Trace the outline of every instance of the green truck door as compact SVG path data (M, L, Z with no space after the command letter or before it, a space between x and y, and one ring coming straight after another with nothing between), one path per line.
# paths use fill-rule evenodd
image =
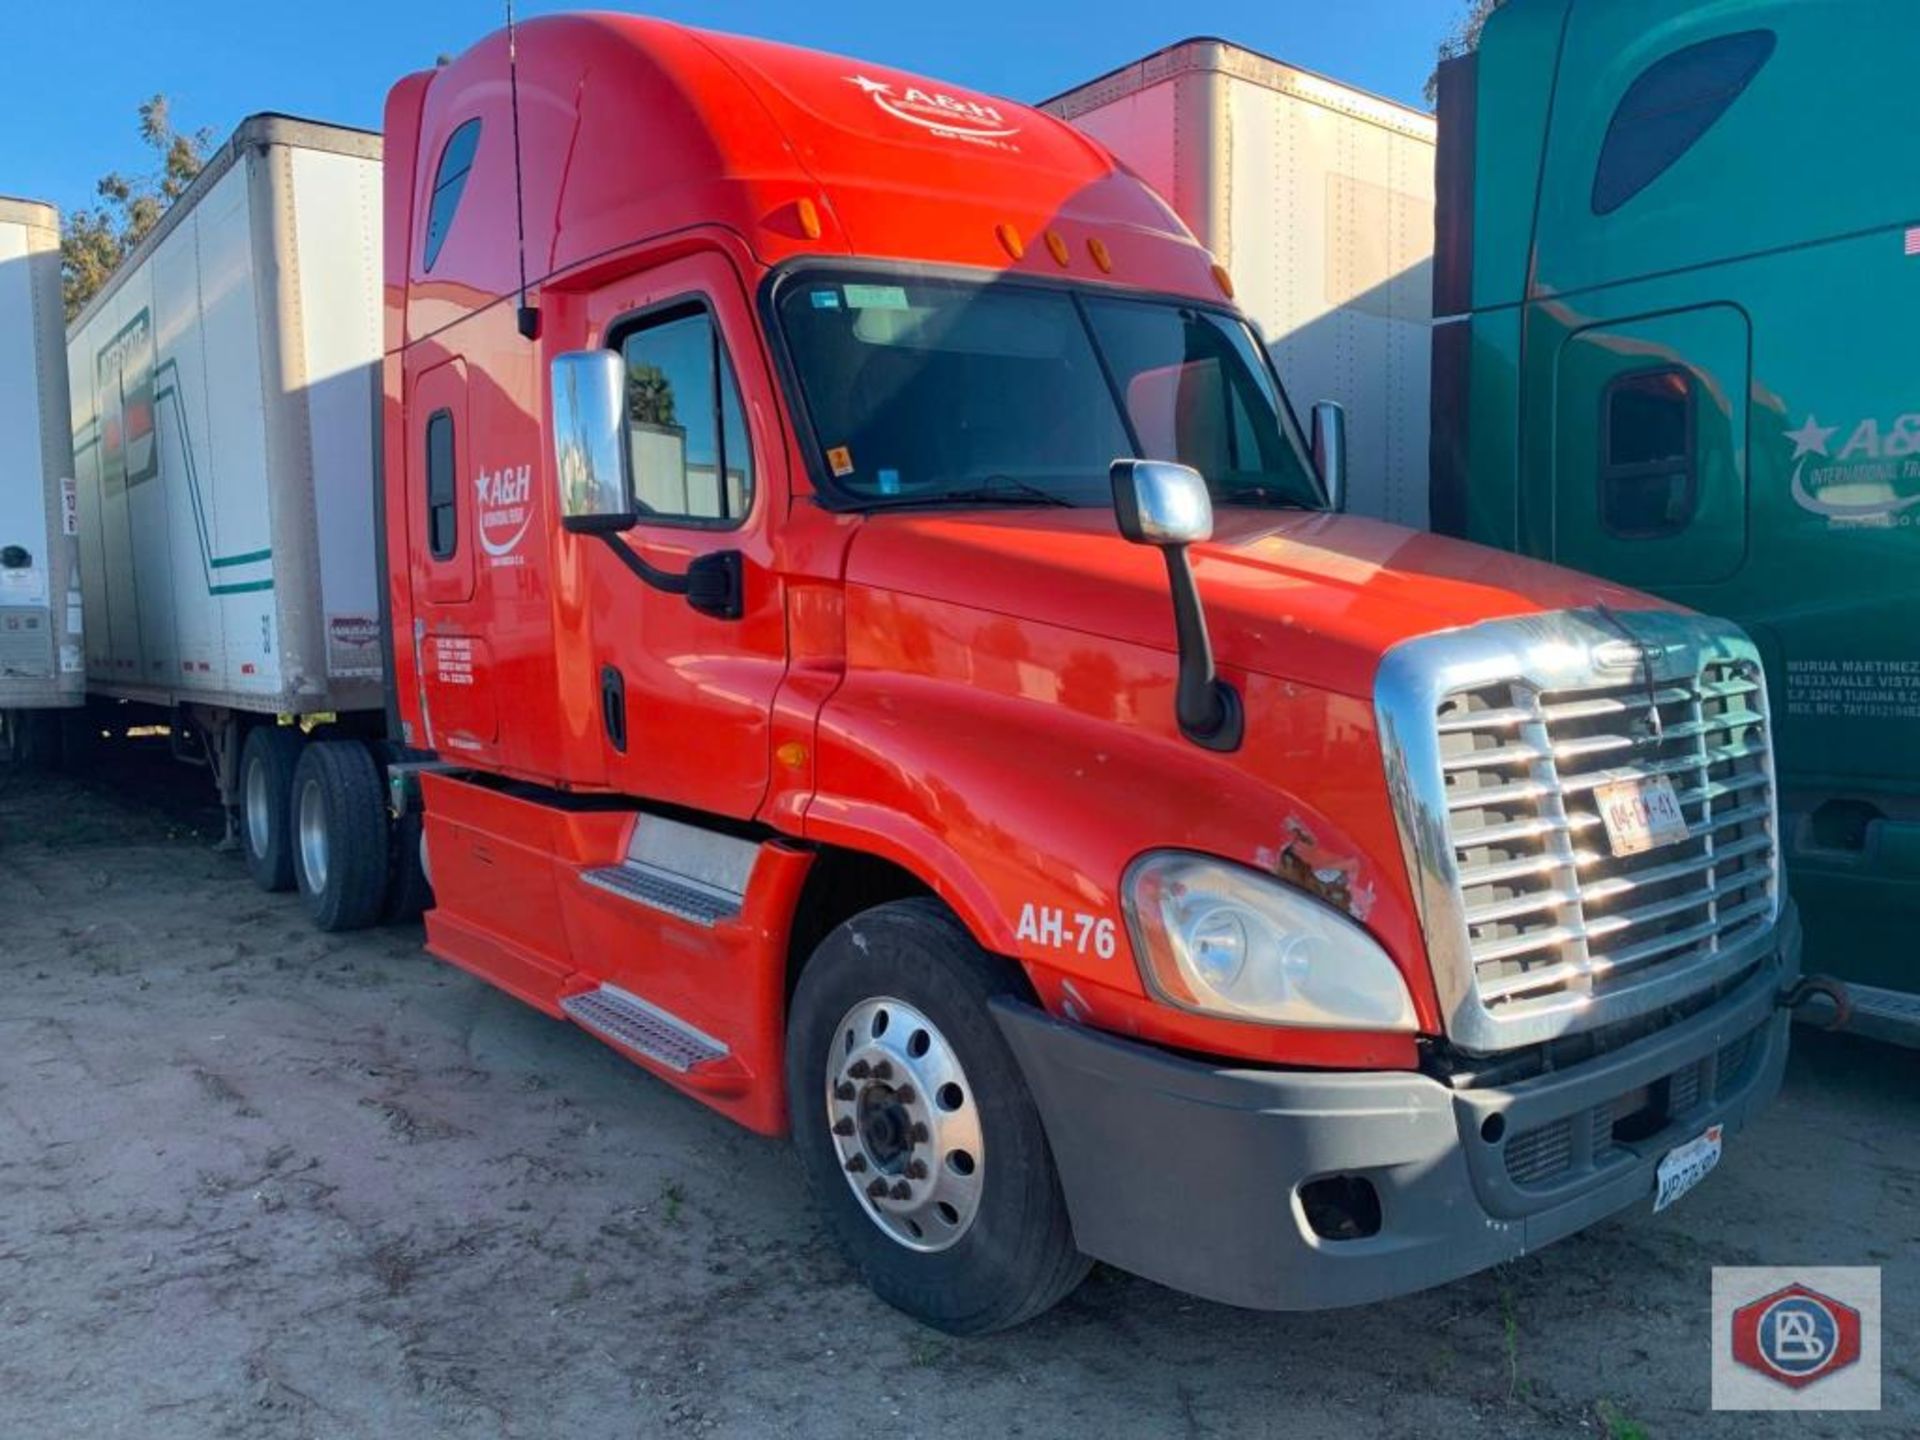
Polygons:
M1566 334L1559 347L1553 386L1552 464L1541 493L1530 497L1534 533L1549 532L1553 560L1712 610L1705 596L1687 593L1732 580L1746 560L1748 541L1748 409L1750 334L1746 316L1734 305L1712 304L1653 316L1585 325Z

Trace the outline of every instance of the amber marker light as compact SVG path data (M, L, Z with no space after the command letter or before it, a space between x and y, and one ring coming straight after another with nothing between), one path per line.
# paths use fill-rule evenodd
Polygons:
M995 233L1001 245L1015 261L1024 257L1024 242L1018 228L1007 222L1001 222L995 226Z
M1089 253L1098 269L1103 273L1111 273L1113 266L1112 257L1106 244L1099 237L1091 237L1088 242Z
M1216 284L1224 296L1230 300L1234 298L1234 287L1230 274L1224 266L1215 262L1211 267L1211 274Z
M1069 265L1069 249L1065 240L1056 231L1048 230L1045 237L1047 248L1056 262L1063 267Z
M818 210L811 198L803 197L796 202L796 209L800 227L807 240L818 240L822 234L822 226Z
M775 753L779 763L788 768L799 768L806 762L808 753L804 745L796 741L787 741L778 746Z

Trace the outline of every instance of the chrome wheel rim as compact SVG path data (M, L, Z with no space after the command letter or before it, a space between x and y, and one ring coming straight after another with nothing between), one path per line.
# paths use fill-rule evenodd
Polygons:
M264 857L271 847L272 841L268 776L264 764L254 763L248 767L244 790L244 803L249 843L254 855Z
M325 889L329 862L329 844L324 799L319 782L310 778L301 788L298 807L297 823L302 869L310 891L318 893Z
M912 1250L929 1253L947 1249L963 1238L976 1218L983 1190L985 1155L979 1108L959 1058L938 1028L917 1008L890 997L875 997L852 1007L838 1026L826 1065L826 1121L846 1180L865 1212L891 1239Z

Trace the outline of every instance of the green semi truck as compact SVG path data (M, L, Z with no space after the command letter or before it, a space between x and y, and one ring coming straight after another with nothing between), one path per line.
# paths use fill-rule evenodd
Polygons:
M1920 51L1920 6L1909 0L1510 0L1488 22L1477 52L1442 67L1439 96L1431 512L1436 529L1611 577L1744 624L1764 652L1782 788L1780 822L1793 890L1806 918L1808 965L1849 981L1856 1029L1911 1042L1920 1031L1920 607L1920 165L1914 146L1913 59Z

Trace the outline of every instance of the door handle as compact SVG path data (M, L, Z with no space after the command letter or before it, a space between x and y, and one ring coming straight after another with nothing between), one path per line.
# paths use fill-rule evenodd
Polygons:
M609 665L602 668L600 679L601 716L606 740L619 754L627 751L627 723L624 680L622 673L614 666Z

